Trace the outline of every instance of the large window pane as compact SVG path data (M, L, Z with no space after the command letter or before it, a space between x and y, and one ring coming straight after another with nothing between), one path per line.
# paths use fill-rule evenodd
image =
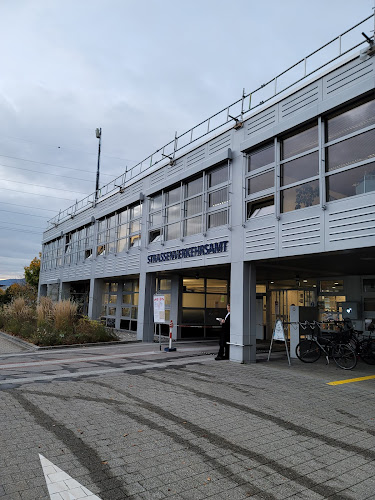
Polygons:
M226 308L227 302L227 295L221 294L207 294L206 299L206 307L209 308Z
M327 120L327 142L335 139L352 133L375 123L375 100L371 100L353 108L340 113L333 117Z
M150 216L150 223L151 227L160 226L162 223L162 216L161 212L156 212Z
M201 193L203 189L203 176L200 176L200 177L191 181L186 184L186 197L190 197L195 195Z
M229 211L225 210L224 211L216 212L208 215L208 228L218 227L219 226L226 225L228 222L228 212Z
M180 217L180 204L176 204L166 209L166 216L167 222L172 222L178 220Z
M291 188L286 189L281 191L282 212L287 212L311 206L319 204L319 182L320 181L316 180Z
M180 236L180 224L179 222L177 223L171 224L165 227L166 234L165 236L166 240L170 240L179 238Z
M227 282L226 280L214 279L207 279L207 292L214 293L219 293L223 295L227 295Z
M375 129L374 129L367 132L343 141L327 148L327 169L330 171L355 163L371 158L375 157Z
M171 190L167 193L166 194L166 205L169 205L180 201L180 187L178 187Z
M200 308L204 308L205 306L205 296L204 294L192 293L183 293L182 306L185 307Z
M228 181L228 166L224 165L209 172L208 177L208 186L211 187L215 186Z
M261 216L273 214L275 213L274 197L264 198L260 200L257 200L253 202L249 202L247 205L247 218L255 218Z
M375 191L375 162L331 175L327 179L327 193L328 201L331 201L368 192Z
M150 199L150 208L152 211L161 209L162 205L162 195L160 194Z
M249 153L248 158L248 171L252 171L269 164L273 163L275 160L274 143L272 143L267 145L253 151Z
M197 216L199 217L194 217L186 220L185 223L185 227L184 234L187 236L194 234L196 234L202 232L202 216Z
M228 188L226 187L219 190L210 193L209 196L209 206L210 208L215 207L217 207L228 202Z
M318 146L318 129L317 125L316 125L284 139L282 143L282 159L288 158L304 152Z
M202 278L183 278L183 287L184 291L189 292L204 292L205 288L204 279Z
M188 217L202 212L202 196L198 196L198 197L193 198L185 202L185 215Z
M296 159L281 165L281 185L288 185L319 174L319 156L318 151L310 154Z
M204 323L204 309L183 309L182 314L182 323L186 325L194 324L198 324L203 325Z
M265 173L248 179L248 194L252 194L266 189L274 187L274 171L272 170Z

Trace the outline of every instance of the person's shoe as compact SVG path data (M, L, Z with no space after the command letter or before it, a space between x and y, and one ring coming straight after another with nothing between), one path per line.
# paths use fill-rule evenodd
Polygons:
M215 358L215 360L223 360L225 359L221 356L217 355Z

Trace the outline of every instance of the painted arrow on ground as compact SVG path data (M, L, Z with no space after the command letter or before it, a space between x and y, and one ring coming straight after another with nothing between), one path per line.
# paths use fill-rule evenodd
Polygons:
M39 454L40 460L51 500L74 500L78 499L93 500L102 500L97 496L95 495L85 487L47 459L43 456Z

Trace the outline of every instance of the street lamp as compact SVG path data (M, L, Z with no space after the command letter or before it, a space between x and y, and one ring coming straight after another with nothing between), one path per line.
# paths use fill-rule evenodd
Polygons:
M99 183L100 163L101 143L101 139L102 129L100 128L96 128L95 134L96 132L96 138L99 139L98 150L97 172L96 177L95 200L95 202L98 198L99 192Z

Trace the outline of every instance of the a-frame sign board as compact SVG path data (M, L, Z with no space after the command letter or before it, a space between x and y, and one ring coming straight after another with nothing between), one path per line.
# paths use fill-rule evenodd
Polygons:
M281 319L276 320L276 321L272 337L269 351L267 360L269 362L272 349L273 341L275 340L280 341L284 341L288 360L288 364L291 365L288 347L287 344L284 331L283 323Z

